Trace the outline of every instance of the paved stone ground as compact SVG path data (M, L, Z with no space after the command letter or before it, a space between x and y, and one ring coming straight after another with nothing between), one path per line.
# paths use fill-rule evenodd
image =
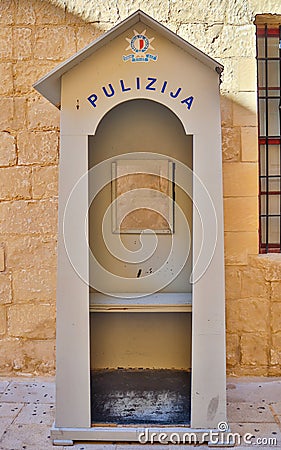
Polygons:
M49 431L54 419L55 407L54 403L55 397L55 387L54 380L50 378L25 378L16 378L7 380L0 379L0 450L47 450L51 449L62 450L74 449L79 450L126 450L140 450L144 445L117 443L77 443L72 447L53 446L50 437ZM232 432L237 432L242 436L246 433L252 433L251 444L243 441L236 449L262 448L271 450L281 449L281 378L241 378L239 379L228 379L227 391L228 397L228 419ZM172 445L146 444L145 450L165 448L170 449L205 449L207 445L199 445L195 447L191 445Z

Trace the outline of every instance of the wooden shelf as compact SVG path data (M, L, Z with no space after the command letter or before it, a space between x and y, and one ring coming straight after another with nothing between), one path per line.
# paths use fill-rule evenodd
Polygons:
M192 293L158 293L147 295L140 297L136 297L137 294L121 293L112 294L112 296L100 293L90 293L90 312L192 312Z

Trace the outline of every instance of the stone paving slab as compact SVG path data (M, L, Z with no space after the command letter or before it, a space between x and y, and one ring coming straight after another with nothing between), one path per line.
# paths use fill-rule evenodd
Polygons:
M31 403L24 405L14 421L15 424L42 424L47 425L51 427L55 419L55 412L54 405L46 404L38 404Z
M281 401L279 402L272 402L270 403L270 407L272 410L274 414L281 416ZM281 397L280 398L281 400Z
M0 403L0 419L4 418L5 417L11 417L14 419L19 413L23 407L24 405L21 403L2 403L4 402Z
M14 419L12 418L14 417L4 417L0 419L0 442L6 431L12 423ZM0 449L2 450L1 443L0 445Z
M253 403L260 402L268 402L266 403L276 402L277 399L281 399L281 382L280 378L270 378L262 379L254 377L245 377L245 379L228 379L227 388L227 394L228 402L232 403L237 402L249 402Z
M56 450L61 450L64 448L61 446L53 446L50 437L50 427L46 425L31 424L25 425L18 424L9 426L6 432L3 436L0 442L0 449L3 450Z
M33 403L53 404L55 400L55 387L54 383L46 382L20 382L14 381L9 384L5 390L0 396L0 403L5 402Z
M230 429L232 433L238 433L241 437L241 442L236 442L240 445L245 447L260 448L262 447L266 450L270 447L274 447L276 449L281 449L281 432L278 424L274 423L230 423ZM265 440L266 443L262 444L258 439ZM270 439L276 440L276 444L269 440ZM252 438L249 436L252 435Z
M4 392L8 386L9 384L9 382L7 381L1 381L0 379L0 394Z
M238 402L227 405L227 416L231 422L243 422L247 423L251 422L255 423L264 422L271 423L275 423L275 420L270 408L266 403L259 403Z

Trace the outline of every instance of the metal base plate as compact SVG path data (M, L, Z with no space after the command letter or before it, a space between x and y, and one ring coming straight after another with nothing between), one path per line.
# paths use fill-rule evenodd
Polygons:
M89 428L59 428L54 426L51 430L51 437L55 445L72 445L74 441L103 441L138 442L142 444L176 444L180 443L189 444L201 443L206 442L211 447L233 447L233 444L227 443L227 438L225 443L214 444L210 439L211 433L217 430L203 429L194 429L186 427L156 427L150 426L146 428L142 427L128 426L97 426Z

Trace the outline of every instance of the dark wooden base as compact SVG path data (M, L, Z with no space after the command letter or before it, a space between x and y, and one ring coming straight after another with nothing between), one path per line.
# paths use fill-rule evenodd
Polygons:
M190 372L175 370L168 370L164 369L158 370L131 370L120 369L116 370L100 370L91 372L91 410L92 424L106 424L127 425L131 424L190 425L190 416L191 402L190 398L191 384L191 376Z

